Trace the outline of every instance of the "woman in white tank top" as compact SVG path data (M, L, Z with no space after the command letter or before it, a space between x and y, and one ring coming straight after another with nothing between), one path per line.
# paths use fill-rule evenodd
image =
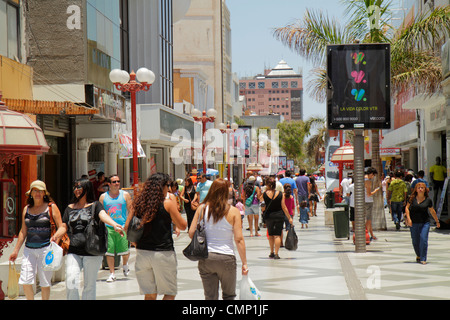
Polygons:
M206 237L208 245L208 258L204 260L199 261L198 266L204 289L205 300L218 300L219 296L219 282L222 289L222 296L223 300L233 300L236 296L236 271L237 267L233 241L234 241L242 263L242 275L247 275L248 271L245 244L242 232L241 217L240 211L228 203L229 193L228 182L222 179L217 179L213 183L202 205L197 210L193 219L188 235L192 238L195 232L199 219L204 219L205 223Z

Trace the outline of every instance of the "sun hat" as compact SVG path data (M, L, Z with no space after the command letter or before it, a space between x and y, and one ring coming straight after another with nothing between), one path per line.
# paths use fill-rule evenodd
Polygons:
M50 195L46 188L46 184L42 181L38 180L36 180L31 183L29 191L26 192L26 195L29 196L33 188L38 190L45 191L46 196L47 195Z

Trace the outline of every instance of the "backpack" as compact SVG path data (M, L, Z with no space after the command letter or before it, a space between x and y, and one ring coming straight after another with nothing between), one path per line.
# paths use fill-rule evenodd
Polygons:
M250 207L253 201L256 188L255 189L254 187L253 192L250 197L245 200L245 205L248 207Z

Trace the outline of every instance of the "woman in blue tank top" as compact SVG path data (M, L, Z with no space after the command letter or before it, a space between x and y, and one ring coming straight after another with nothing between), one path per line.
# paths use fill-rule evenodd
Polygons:
M50 212L58 228L60 228L62 224L61 214L56 204L52 203L49 194L43 181L36 180L30 184L30 190L25 194L28 196L27 205L23 210L22 225L14 251L13 251L8 260L14 262L17 258L21 246L25 243L23 254L19 284L23 285L25 295L27 300L34 300L33 284L35 284L36 274L38 274L42 293L42 300L48 300L50 297L51 280L53 271L43 271L43 260L44 254L51 241L51 231Z

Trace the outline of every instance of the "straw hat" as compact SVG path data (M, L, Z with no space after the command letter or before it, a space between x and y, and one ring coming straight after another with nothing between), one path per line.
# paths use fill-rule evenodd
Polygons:
M176 179L177 184L179 185L183 184L184 180L183 182L183 179L179 178L180 179Z
M46 188L46 184L42 181L38 180L34 181L33 181L30 186L30 190L26 192L26 195L29 196L33 188L38 190L45 191L46 196L47 195L50 195Z

